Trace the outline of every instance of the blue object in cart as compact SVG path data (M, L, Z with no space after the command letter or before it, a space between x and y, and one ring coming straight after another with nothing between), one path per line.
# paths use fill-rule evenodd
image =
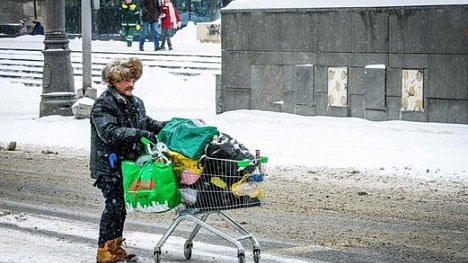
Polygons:
M264 179L264 174L260 173L255 173L249 176L249 180L255 182L262 182Z

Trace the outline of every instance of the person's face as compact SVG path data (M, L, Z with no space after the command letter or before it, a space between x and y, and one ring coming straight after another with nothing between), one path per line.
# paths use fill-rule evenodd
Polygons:
M133 79L129 79L131 80L124 80L116 82L113 83L113 84L119 93L126 96L131 96L134 88L135 80Z

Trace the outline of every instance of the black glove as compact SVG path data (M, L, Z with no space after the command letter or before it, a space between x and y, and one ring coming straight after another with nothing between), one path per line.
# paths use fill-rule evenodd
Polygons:
M158 140L155 134L151 132L144 130L140 130L138 133L137 139L140 140L141 140L142 137L145 137L150 140L153 144L157 144L158 142Z

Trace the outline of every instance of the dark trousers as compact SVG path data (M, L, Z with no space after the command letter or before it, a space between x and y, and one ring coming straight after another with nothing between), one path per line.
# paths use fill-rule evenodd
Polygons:
M173 29L169 28L166 29L162 28L161 31L161 46L159 47L164 48L165 46L166 41L167 43L169 48L172 48L171 38L174 33Z
M96 180L96 185L102 192L105 202L105 207L101 216L99 234L98 244L101 248L105 242L122 236L126 215L126 211L123 192L122 178L116 175L111 177L105 176L101 176Z

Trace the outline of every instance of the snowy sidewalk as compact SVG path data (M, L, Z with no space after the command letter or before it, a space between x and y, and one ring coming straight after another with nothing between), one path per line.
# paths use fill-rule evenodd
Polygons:
M88 223L81 221L68 220L51 216L35 216L21 213L21 214L10 213L5 210L0 210L0 246L2 250L0 257L0 262L26 262L30 263L55 262L95 262L95 246L96 224ZM238 262L236 248L226 247L199 242L195 240L190 263L229 262ZM149 233L126 231L128 251L137 251L141 263L155 262L152 256L154 247L162 235ZM183 252L185 238L171 236L162 248L162 262L186 262ZM285 258L262 253L260 262L279 263L298 263L313 262ZM246 246L246 262L253 262L251 249Z

